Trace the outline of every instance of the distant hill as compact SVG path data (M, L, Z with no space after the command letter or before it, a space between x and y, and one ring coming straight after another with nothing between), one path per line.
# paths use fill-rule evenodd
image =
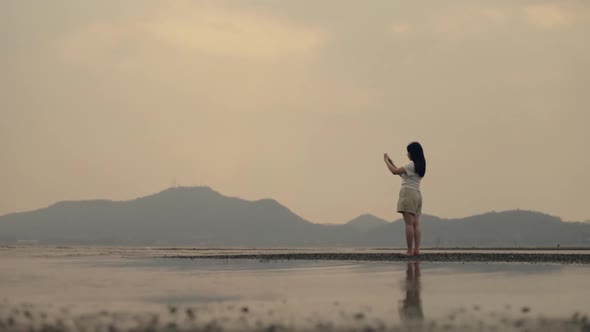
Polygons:
M345 225L352 228L363 231L368 231L376 227L386 225L388 221L377 217L371 214L363 214L346 223Z
M22 240L38 240L44 243L134 244L187 244L266 245L298 245L306 234L312 234L315 225L301 218L274 200L268 199L250 201L224 196L207 187L181 187L165 190L156 194L129 201L118 202L99 200L69 202L61 202L44 209L28 212L12 214L0 217L0 241L7 242Z
M421 216L421 224L423 231L423 245L431 247L544 247L569 246L590 246L590 224L575 222L563 222L558 218L538 212L521 210L512 210L514 211L491 212L459 219L442 219L434 216L426 215ZM387 245L390 240L387 234L403 234L404 228L403 220L398 221L371 230L367 236L377 245ZM398 242L399 246L404 243Z
M36 242L46 244L162 245L221 246L273 247L282 246L310 246L369 247L392 246L401 247L405 245L403 220L389 222L369 214L362 215L342 225L326 225L316 224L301 218L275 200L267 199L251 201L225 196L207 187L181 187L168 189L152 195L128 201L97 200L60 202L43 209L0 216L0 243ZM574 246L590 246L590 223L562 222L559 218L536 212L515 210L517 211L492 212L460 219L442 219L434 216L424 215L420 218L423 229L423 247L455 247Z

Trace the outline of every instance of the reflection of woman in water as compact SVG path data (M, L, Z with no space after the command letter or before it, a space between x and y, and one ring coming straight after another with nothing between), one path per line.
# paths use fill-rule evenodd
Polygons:
M417 142L412 142L407 147L408 157L411 161L403 167L396 167L386 153L384 157L385 162L389 170L394 174L402 176L402 183L397 206L397 211L403 215L406 227L407 255L410 256L415 255L419 255L420 251L421 232L420 223L420 216L422 209L422 198L420 190L420 183L425 174L426 168L426 163L422 146Z
M420 270L418 262L407 262L406 281L405 287L406 293L406 297L400 304L399 312L402 320L422 320L423 318L422 304L420 294Z

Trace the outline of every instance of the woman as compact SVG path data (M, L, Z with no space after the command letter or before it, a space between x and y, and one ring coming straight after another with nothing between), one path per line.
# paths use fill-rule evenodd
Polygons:
M402 213L406 227L407 256L419 255L420 251L421 230L420 227L420 216L422 208L422 198L420 190L420 183L425 174L426 168L426 163L422 147L418 142L412 142L407 147L408 157L411 161L403 167L396 167L386 153L384 156L384 161L391 172L395 175L400 175L402 178L402 185L397 206L397 212Z

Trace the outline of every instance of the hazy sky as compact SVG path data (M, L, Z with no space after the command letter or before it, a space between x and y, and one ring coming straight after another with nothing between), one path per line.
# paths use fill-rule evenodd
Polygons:
M43 207L61 200L105 198L124 201L168 188L174 176L180 185L207 185L224 194L249 199L274 198L312 222L341 223L367 212L391 220L399 216L394 212L401 179L390 175L383 162L384 151L400 166L406 163L405 145L414 139L423 143L429 168L423 182L424 212L444 217L461 217L493 210L532 209L574 220L590 220L589 127L590 113L590 1L418 1L266 0L162 1L141 0L59 1L3 0L0 6L0 214Z

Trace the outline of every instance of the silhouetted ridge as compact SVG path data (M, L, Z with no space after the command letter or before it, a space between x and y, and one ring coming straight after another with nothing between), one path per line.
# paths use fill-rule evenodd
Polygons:
M69 201L61 201L53 204L48 207L51 208L56 208L79 207L87 207L106 206L115 203L114 201L108 200L81 200L77 201L71 200L67 200Z
M191 197L196 199L206 197L231 198L226 196L225 196L207 186L197 186L193 187L175 187L166 189L154 194L142 197L135 199L135 201L147 200L170 199L176 199L180 197Z
M174 187L150 195L127 201L93 200L60 202L39 210L11 214L0 217L0 243L13 243L20 240L37 241L48 244L184 245L197 246L302 246L377 247L404 246L404 222L400 219L390 222L369 214L363 214L342 225L328 225L314 224L302 218L275 200L268 198L252 201L225 196L208 187ZM457 219L443 219L429 215L421 215L421 223L424 229L422 242L424 246L446 247L466 247L565 246L569 245L590 246L590 223L565 223L556 217L534 211L514 210L499 212L493 212Z
M363 214L351 220L344 225L355 228L361 230L368 230L373 228L384 225L388 223L388 221L377 217L371 214Z

